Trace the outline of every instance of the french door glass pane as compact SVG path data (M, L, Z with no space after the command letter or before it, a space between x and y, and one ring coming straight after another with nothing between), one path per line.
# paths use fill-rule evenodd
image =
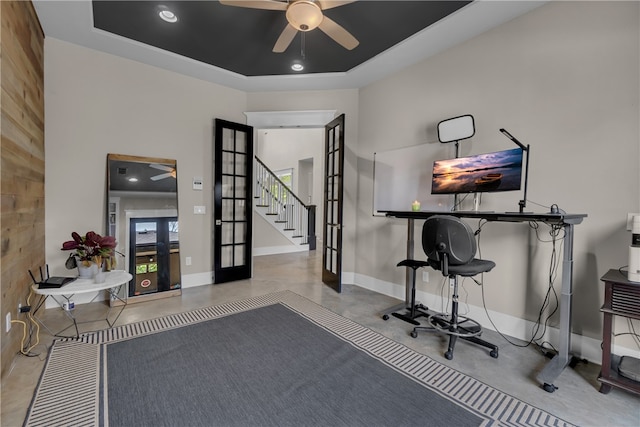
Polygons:
M233 176L222 176L222 197L227 198L233 197L233 186L234 180Z
M233 246L223 246L221 249L221 267L223 268L232 267L233 265Z
M235 158L234 153L230 152L223 152L222 155L222 173L225 174L233 174L234 172L234 168Z
M236 135L235 145L235 149L234 151L241 153L246 153L247 151L246 136L244 132L237 132Z
M233 151L234 149L234 137L235 131L231 129L225 128L224 127L222 134L222 149L228 151Z
M242 222L243 223L235 223L235 242L238 243L246 243L246 223Z
M233 223L224 223L222 224L221 235L221 244L229 244L233 243Z
M235 158L235 175L246 176L246 165L248 164L246 155L236 153Z
M244 253L245 250L244 245L234 245L235 251L234 267L235 266L241 266L245 265Z
M222 202L221 217L222 221L229 221L233 220L234 208L234 201L230 199L223 199Z
M242 199L246 198L246 178L237 176L236 178L235 176L235 198Z

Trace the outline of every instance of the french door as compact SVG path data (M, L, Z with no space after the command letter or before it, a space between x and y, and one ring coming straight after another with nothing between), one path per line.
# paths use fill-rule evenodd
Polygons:
M252 196L253 140L253 128L248 126L219 119L215 119L214 175L213 249L214 284L250 278L252 261Z
M323 258L322 281L336 291L341 293L342 247L343 194L344 160L344 113L325 126L325 159L324 192L323 241Z

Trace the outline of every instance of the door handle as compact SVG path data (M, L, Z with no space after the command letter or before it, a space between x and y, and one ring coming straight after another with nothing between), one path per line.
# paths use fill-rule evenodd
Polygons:
M220 219L216 219L215 221L215 225L217 226L221 226L222 225L222 221Z

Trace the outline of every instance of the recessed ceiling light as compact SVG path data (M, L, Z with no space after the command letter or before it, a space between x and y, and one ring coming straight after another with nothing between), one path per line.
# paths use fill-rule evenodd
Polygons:
M304 67L301 63L294 63L291 67L292 70L295 71L301 71L305 68Z
M173 23L177 22L178 18L177 17L174 13L167 9L163 9L159 13L160 18L167 22L172 23Z
M132 177L127 180L130 182L137 182L138 180L137 178L133 177Z

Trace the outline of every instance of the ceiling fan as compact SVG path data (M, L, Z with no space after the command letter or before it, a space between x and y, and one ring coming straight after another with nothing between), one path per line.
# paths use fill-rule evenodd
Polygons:
M149 167L156 169L158 169L167 172L157 175L153 176L150 178L152 181L156 181L164 179L170 177L176 178L176 172L175 168L168 166L160 164L149 164Z
M273 47L273 52L282 53L287 49L298 31L307 32L318 28L339 44L350 51L359 45L359 41L340 25L322 13L325 10L352 3L356 0L291 0L287 1L269 0L219 0L224 5L258 9L285 11L288 23Z

